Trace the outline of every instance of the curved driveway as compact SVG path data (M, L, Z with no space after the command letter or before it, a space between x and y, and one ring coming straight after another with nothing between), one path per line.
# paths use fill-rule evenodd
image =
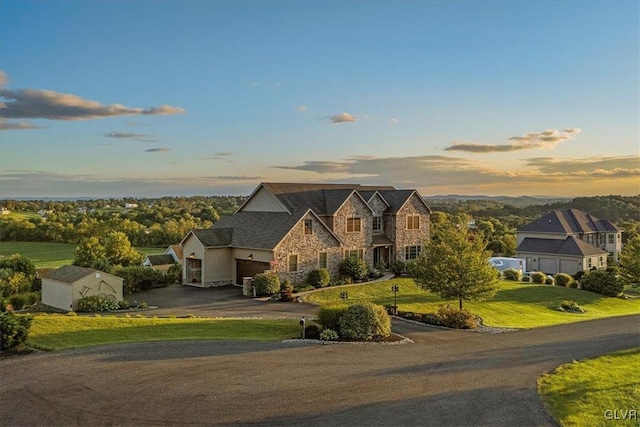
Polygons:
M536 380L543 373L567 362L640 345L640 316L627 316L560 326L499 334L490 334L438 329L402 322L394 322L394 330L414 340L414 345L314 345L294 343L208 342L174 342L130 344L37 354L0 360L0 425L185 425L274 424L327 426L414 425L426 426L461 425L522 426L555 425L536 394Z

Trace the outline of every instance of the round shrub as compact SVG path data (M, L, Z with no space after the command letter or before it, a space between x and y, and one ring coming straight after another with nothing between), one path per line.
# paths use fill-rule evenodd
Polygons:
M369 270L367 266L365 261L361 258L353 257L349 257L344 259L340 265L340 274L344 276L349 277L353 280L356 281L365 279L367 277Z
M521 282L530 283L531 281L531 277L527 275L526 275L524 276L523 276L521 280L523 281Z
M8 350L16 347L24 342L27 337L32 321L32 316L16 315L9 312L0 313L0 351Z
M285 279L281 284L280 289L282 291L286 291L293 292L294 288L293 284L292 283L289 279Z
M316 318L316 322L320 324L324 329L332 329L340 334L340 325L339 321L341 316L346 312L347 308L346 306L324 306L319 309Z
M574 279L569 275L565 273L559 273L554 276L556 286L569 287L574 281Z
M555 282L554 281L553 277L551 277L547 276L545 280L545 284L550 285L554 285Z
M331 329L323 329L319 336L320 340L327 341L335 341L339 339L339 335L338 334L335 330Z
M119 309L119 302L115 299L108 298L98 295L92 295L80 299L78 305L78 311L83 312L97 312L114 311Z
M505 280L519 281L522 279L522 273L520 270L512 269L508 269L504 270L503 275L503 276Z
M310 271L307 278L307 283L315 288L319 288L326 287L330 282L331 278L329 273L327 269L315 269Z
M320 335L320 330L318 326L314 324L312 324L305 327L305 338L310 339L318 339Z
M404 261L400 260L395 260L391 265L391 269L393 273L397 276L399 276L404 273L406 272L406 264Z
M564 300L566 301L562 301L561 306L560 306L562 310L569 312L578 313L584 313L585 311L577 302L569 300Z
M440 306L438 310L438 316L440 319L442 325L446 327L458 329L472 329L477 327L477 322L475 316L468 310L463 308L461 310L453 308L447 304Z
M375 337L386 337L390 335L391 331L391 323L389 315L385 311L384 307L367 302L350 305L340 318L339 322L341 336L351 339L369 340Z
M275 293L280 290L280 282L279 278L276 274L272 273L260 273L255 276L253 284L256 291L256 295L260 296L271 295Z
M40 292L24 292L17 294L11 295L8 299L9 303L13 306L14 310L19 310L26 307L31 306L36 303L40 300Z
M547 278L545 274L541 272L534 272L530 275L532 283L541 284L545 284Z
M624 284L619 280L614 272L609 272L602 270L593 270L595 271L590 271L583 276L580 282L580 285L583 290L594 292L605 296L616 297L620 295L623 292Z
M120 301L118 301L118 308L121 310L125 310L130 308L130 304L128 301L124 300Z

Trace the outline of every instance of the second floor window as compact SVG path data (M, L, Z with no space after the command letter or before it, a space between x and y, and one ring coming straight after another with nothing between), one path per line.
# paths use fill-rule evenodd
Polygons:
M614 236L616 235L612 234L609 234L608 237L608 243L612 244L613 242L614 244Z
M418 215L407 215L407 229L409 229L416 230L420 228L420 216Z
M361 232L361 218L353 217L355 218L347 218L346 226L347 230L346 228L347 233L356 233Z
M382 230L382 217L378 216L374 216L372 222L372 228L373 232L378 232Z
M304 233L305 235L309 235L313 234L313 230L312 225L313 225L313 221L309 219L310 220L304 220Z

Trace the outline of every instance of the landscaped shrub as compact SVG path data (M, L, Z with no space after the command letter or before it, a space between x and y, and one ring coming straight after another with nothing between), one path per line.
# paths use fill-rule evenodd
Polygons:
M585 311L577 302L569 300L566 300L561 302L561 308L565 311L576 313L584 313Z
M384 307L367 302L350 305L339 320L340 328L340 335L346 338L355 339L369 340L375 337L386 337L390 335L391 331L391 323L389 315L385 311Z
M614 297L618 296L623 292L624 284L619 280L614 272L609 272L602 270L596 270L594 271L590 271L581 278L580 285L583 290L590 291L607 296Z
M171 285L178 284L182 282L182 266L177 263L168 268L165 277L165 281L167 285Z
M94 295L90 296L84 297L79 300L78 307L78 312L97 312L114 311L119 309L119 305L117 300L108 298L98 295Z
M334 341L339 339L339 336L337 332L332 329L323 329L319 336L320 340L327 341Z
M524 275L521 280L523 281L521 282L530 283L531 281L531 277L527 275Z
M349 277L355 281L362 280L366 278L368 274L369 270L367 266L365 261L361 258L353 257L349 257L344 259L340 265L340 273L342 276Z
M0 313L0 351L5 351L16 347L24 342L27 337L32 321L32 316L16 315L9 312Z
M533 283L540 284L545 284L546 280L546 276L544 273L540 272L534 272L530 274L531 280Z
M307 283L315 288L319 288L326 287L330 282L331 278L329 273L327 269L315 269L310 271L307 278Z
M507 269L503 271L503 276L505 280L520 281L522 278L522 273L520 270L512 269Z
M122 301L118 301L118 308L121 310L125 310L130 308L130 303L126 300L120 300Z
M340 325L339 321L341 316L346 312L347 308L346 306L322 306L318 311L316 318L316 322L320 324L324 329L332 329L340 333Z
M281 284L280 289L280 297L279 301L282 302L291 302L295 300L294 296L293 298L293 293L294 287L289 279L285 279Z
M545 280L545 284L550 285L554 285L555 282L554 281L553 277L551 277L547 276Z
M14 310L19 310L25 307L27 307L32 305L39 301L40 297L39 292L27 292L11 295L8 299L9 303L13 306Z
M279 278L276 274L272 273L260 273L255 276L253 284L257 295L258 296L272 295L280 290L280 282Z
M468 309L457 309L453 308L447 304L439 306L438 315L442 323L442 325L450 328L463 329L472 329L477 327L477 322L475 317Z
M565 273L559 273L554 276L556 286L568 287L574 282L575 282L573 278L569 275Z
M585 272L583 271L578 271L571 277L575 278L573 279L579 282L581 279L583 275L584 277Z
M126 295L145 290L151 289L155 287L160 287L165 285L165 276L160 272L147 267L130 266L128 267L117 267L112 270L111 274L123 278L123 293Z
M305 338L310 339L319 339L320 334L320 330L318 326L314 324L310 324L312 325L307 325L305 328Z
M295 293L305 292L308 291L316 289L312 286L305 284L296 284L298 285L294 285L294 289L293 289Z
M406 271L406 264L405 262L400 260L395 260L391 265L391 269L393 273L397 276L401 276L400 275L405 273Z
M293 284L292 283L289 279L285 279L285 280L281 282L280 290L282 291L286 291L293 292L294 288Z

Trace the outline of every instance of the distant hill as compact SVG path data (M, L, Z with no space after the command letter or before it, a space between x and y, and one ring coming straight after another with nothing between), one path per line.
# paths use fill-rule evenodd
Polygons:
M427 196L423 197L425 201L440 205L438 204L456 203L462 201L487 201L514 206L521 207L536 205L540 205L571 202L572 198L564 198L548 196L496 196L474 195L436 195L434 196Z

